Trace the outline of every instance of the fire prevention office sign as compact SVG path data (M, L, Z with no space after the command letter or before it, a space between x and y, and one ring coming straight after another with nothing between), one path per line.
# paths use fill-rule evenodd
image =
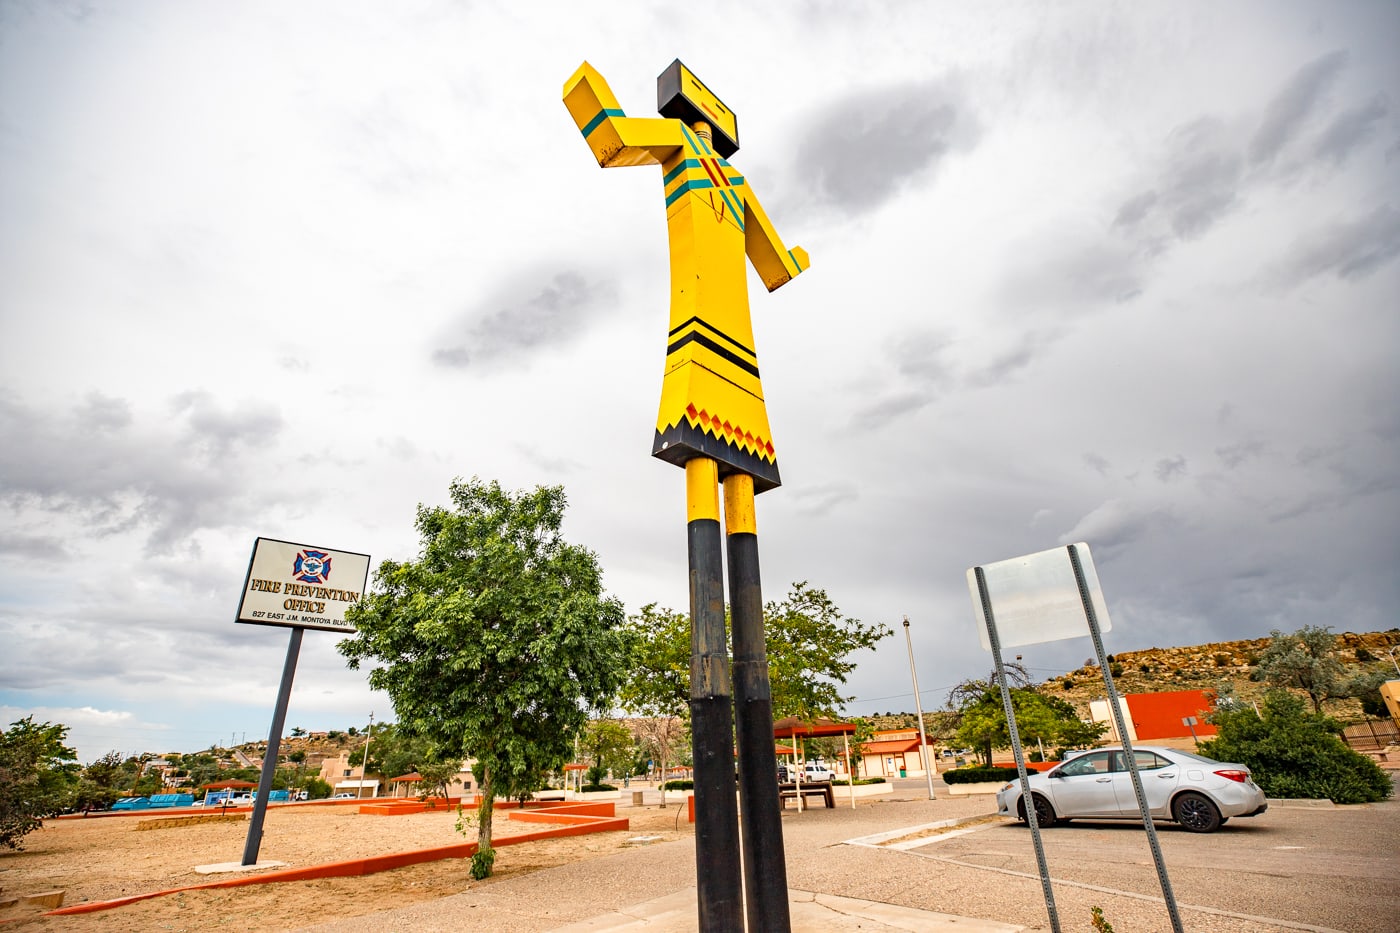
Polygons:
M299 627L353 633L356 629L345 618L346 609L361 598L367 583L370 555L316 547L260 537L255 542L235 622L290 627Z

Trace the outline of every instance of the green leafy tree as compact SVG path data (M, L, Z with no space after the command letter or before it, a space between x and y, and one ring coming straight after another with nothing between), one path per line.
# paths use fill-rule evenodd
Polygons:
M448 788L454 778L460 770L460 762L448 761L424 761L417 764L415 769L422 779L422 786L425 790L446 798L448 794Z
M1019 733L1023 743L1046 742L1072 746L1093 743L1107 730L1103 724L1083 722L1072 705L1061 698L1042 694L1036 689L1024 668L1016 664L1004 665ZM1000 689L993 676L965 681L950 690L950 706L956 714L955 741L961 745L977 749L985 766L993 765L993 749L1010 747L1011 739Z
M346 614L358 631L338 645L352 669L371 661L370 686L389 694L402 726L428 740L438 760L476 758L475 772L482 790L477 818L478 853L473 860L473 875L488 876L494 860L490 832L494 797L527 794L541 786L543 773L560 768L572 753L572 739L588 720L588 708L607 706L618 689L629 653L621 603L602 594L601 570L594 553L565 541L560 531L566 502L562 487L541 487L516 494L475 479L450 485L452 508L419 506L415 523L422 543L418 561L383 561L375 573L375 588Z
M388 723L376 727L369 749L369 771L390 778L413 772L419 763L433 760L431 744L427 738L412 734L405 728L395 723ZM364 762L366 746L362 745L350 753L348 762L352 768L360 767Z
M594 719L587 724L580 739L581 747L592 764L588 772L588 784L601 785L608 772L620 773L626 770L629 774L634 743L631 733L621 723L611 719Z
M1381 685L1394 678L1385 671L1357 673L1347 681L1344 690L1347 695L1355 698L1360 702L1363 712L1368 716L1383 718L1388 717L1388 711L1380 691Z
M1372 802L1386 799L1392 792L1391 780L1373 760L1350 749L1340 737L1341 727L1336 721L1315 712L1309 713L1300 697L1276 688L1265 695L1260 714L1245 704L1233 704L1216 710L1209 719L1217 727L1217 736L1201 743L1201 753L1214 759L1247 765L1256 783L1270 796L1284 798L1327 798L1338 804Z
M662 608L653 603L643 607L639 613L628 617L625 624L633 650L629 673L619 692L618 701L621 708L641 716L686 719L689 715L690 622L687 615Z
M318 777L313 776L306 779L302 787L306 791L308 799L312 800L329 798L333 790L330 784Z
M686 719L676 716L654 714L634 722L640 745L648 757L655 762L662 777L661 784L662 806L666 805L666 794L665 781L672 763L688 761L689 729Z
M836 715L840 707L852 698L840 692L857 663L851 658L856 652L874 648L880 640L892 634L892 629L881 623L868 624L843 615L824 590L811 587L805 582L796 582L781 601L766 603L764 610L765 631L775 720L795 715L803 719Z
M48 723L36 724L30 716L11 724L10 729L0 734L0 845L10 849L22 849L21 838L42 825L42 819L59 813L67 806L79 781L80 768L73 750L63 745L68 729L65 725Z
M1334 654L1336 639L1329 627L1305 626L1294 633L1286 635L1278 630L1272 630L1270 645L1261 653L1257 670L1258 678L1273 686L1302 690L1310 697L1315 712L1320 714L1324 700L1347 696L1343 664Z
M856 664L851 655L874 646L892 632L887 625L867 624L843 615L825 591L799 581L782 600L765 604L764 619L774 719L794 715L804 718L833 714L851 698L840 691ZM618 698L623 709L642 715L688 718L689 705L690 625L689 616L650 604L627 623L636 647L628 679Z

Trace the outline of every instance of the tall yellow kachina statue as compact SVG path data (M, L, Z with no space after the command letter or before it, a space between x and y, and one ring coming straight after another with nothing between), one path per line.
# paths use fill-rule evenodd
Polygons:
M661 166L670 246L671 298L667 355L652 455L686 468L692 631L691 706L695 783L698 908L701 932L741 930L746 905L749 929L769 932L790 930L758 563L754 495L781 484L764 401L747 298L745 257L771 292L808 268L806 251L785 248L744 177L727 160L738 148L737 117L678 60L658 78L658 118L627 118L601 75L585 62L565 84L562 98L601 167ZM724 598L717 485L723 481L734 651L732 691L724 633ZM743 872L741 880L732 752L733 726L737 725L743 822Z

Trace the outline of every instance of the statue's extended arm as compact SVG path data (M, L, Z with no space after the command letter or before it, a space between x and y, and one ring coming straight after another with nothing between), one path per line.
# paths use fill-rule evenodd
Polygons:
M596 69L585 61L565 84L563 90L563 101L601 167L614 167L659 164L684 144L680 122L674 119L626 117L606 81Z
M790 250L785 248L758 200L749 187L745 192L744 214L746 254L769 291L775 290L809 268L810 262L807 252L796 245Z

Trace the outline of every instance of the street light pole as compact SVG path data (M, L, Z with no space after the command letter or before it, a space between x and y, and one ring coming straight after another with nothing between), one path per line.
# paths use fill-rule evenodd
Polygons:
M1395 653L1396 647L1392 647L1388 649L1388 653L1397 671L1397 674L1400 675L1400 662L1396 662Z
M367 770L370 746L372 739L372 735L374 719L374 714L372 710L369 714L369 726L362 764L362 773L360 785L356 795L357 799L361 797L364 786L367 781Z
M930 763L923 715L910 634L910 623L906 615L903 621L911 671L919 730L921 758L926 775L929 799L935 799L933 783L933 770Z

